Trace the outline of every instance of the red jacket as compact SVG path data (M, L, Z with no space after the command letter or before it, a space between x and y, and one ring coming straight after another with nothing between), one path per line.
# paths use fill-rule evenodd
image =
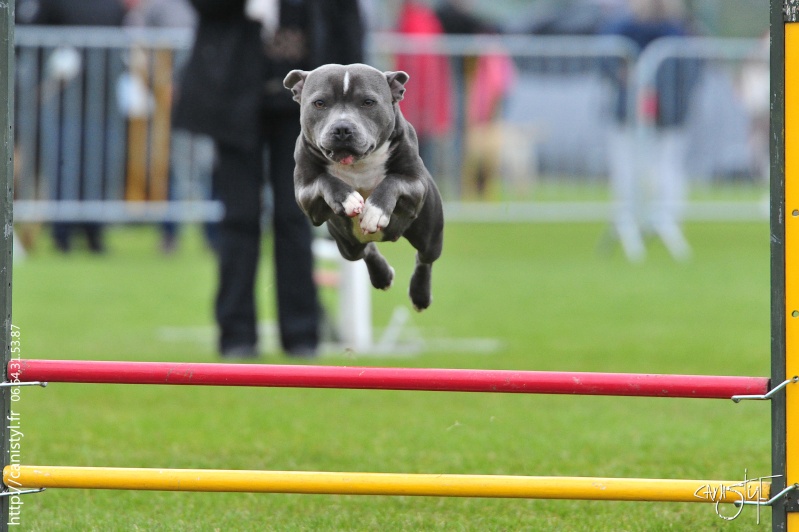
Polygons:
M451 79L450 64L447 56L427 54L397 55L395 67L408 73L410 77L407 91L400 105L403 115L413 126L420 137L441 135L448 132L452 124ZM421 2L409 1L404 4L399 16L398 29L400 33L418 36L425 35L434 37L443 34L443 28L434 11Z

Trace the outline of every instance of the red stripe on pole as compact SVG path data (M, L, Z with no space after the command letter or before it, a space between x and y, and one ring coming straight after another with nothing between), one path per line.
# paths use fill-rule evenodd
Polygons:
M127 362L50 360L11 360L8 366L9 378L15 382L36 381L82 383L195 385L365 389L435 391L638 396L645 397L722 398L728 399L734 395L765 394L769 387L769 379L756 377L559 372L493 370L354 367L193 363Z

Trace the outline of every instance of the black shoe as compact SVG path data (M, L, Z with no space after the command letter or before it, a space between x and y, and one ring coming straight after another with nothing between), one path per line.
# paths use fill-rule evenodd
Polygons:
M259 357L259 353L257 347L252 345L239 345L230 347L223 348L221 352L221 357L224 359L238 360L249 359L255 359Z
M302 358L313 358L317 356L317 347L313 345L299 345L285 348L285 352L289 357Z
M58 236L54 238L55 248L61 253L65 254L71 252L71 243L68 237Z
M161 241L161 252L165 255L171 255L175 253L177 249L177 237L172 234L164 234Z

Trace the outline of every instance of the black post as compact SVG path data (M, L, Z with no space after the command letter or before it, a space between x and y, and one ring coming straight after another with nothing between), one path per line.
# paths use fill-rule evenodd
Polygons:
M784 135L785 115L785 55L784 44L786 0L770 0L770 78L771 82L770 151L770 224L771 246L771 382L774 387L786 380L786 322L785 245L785 153ZM786 402L784 393L774 395L771 402L772 451L772 494L778 493L785 488L786 460ZM787 516L784 498L775 502L772 508L772 531L786 532Z
M4 159L0 167L0 216L2 216L2 237L0 237L0 310L3 314L2 325L0 329L0 342L2 342L2 369L3 381L8 381L7 368L10 357L12 302L13 206L13 153L14 63L14 0L0 2L0 138L3 147ZM4 467L10 463L9 446L9 417L11 408L10 389L6 387L0 390L0 394L3 434L0 443L0 464ZM9 526L9 497L3 497L0 501L0 532L7 531Z

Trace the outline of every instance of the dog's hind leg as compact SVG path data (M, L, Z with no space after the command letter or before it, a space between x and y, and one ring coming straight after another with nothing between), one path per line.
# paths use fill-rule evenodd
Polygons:
M434 261L440 257L442 248L442 234L438 233L432 240L425 243L426 245L417 247L416 261L416 265L410 281L409 296L414 307L419 313L429 307L432 302L431 285L432 266Z
M371 242L366 245L364 252L364 258L369 274L372 285L378 289L387 290L391 287L394 277L394 270L380 253L374 243Z
M409 296L415 309L420 312L429 307L432 302L431 286L432 264L441 256L443 245L443 216L438 216L439 224L435 225L432 231L420 232L409 232L406 236L411 244L417 251L415 268L410 281Z
M429 307L432 301L431 286L432 263L427 263L421 262L418 252L416 258L416 265L410 281L409 296L414 307L419 313Z
M373 242L365 243L357 243L340 239L336 239L337 246L343 258L349 261L355 261L363 259L367 267L371 283L376 289L387 290L391 287L394 277L394 270L380 253ZM331 229L331 234L334 234L334 229Z

